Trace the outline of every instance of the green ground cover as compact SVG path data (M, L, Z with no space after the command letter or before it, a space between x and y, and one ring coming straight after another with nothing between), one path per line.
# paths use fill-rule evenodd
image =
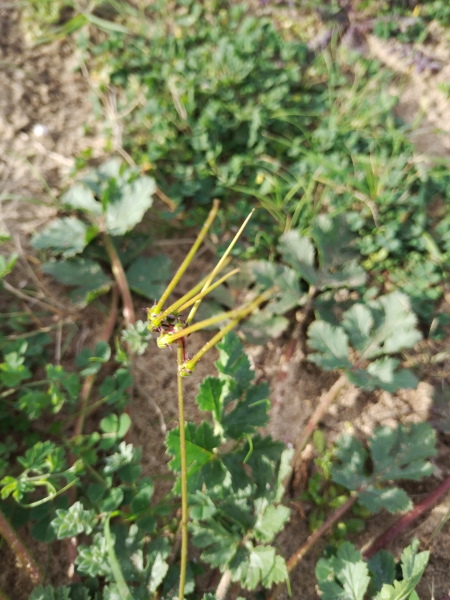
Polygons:
M299 306L307 313L308 360L363 389L393 392L418 385L416 376L401 363L405 351L412 351L422 338L442 338L450 316L442 301L450 263L449 170L444 166L427 166L416 160L407 125L393 115L395 100L385 91L390 77L375 63L339 48L336 40L324 52L312 52L299 26L280 27L279 16L263 17L245 7L212 0L200 3L179 0L136 7L113 2L97 5L94 12L66 3L73 11L59 33L76 28L78 44L88 65L101 81L99 92L114 91L122 132L122 148L132 167L115 158L91 170L80 169L76 183L60 197L61 214L31 239L45 273L71 289L70 300L81 308L109 293L116 307L121 301L126 326L113 351L108 341L119 320L112 318L108 336L64 367L50 359L51 332L36 331L31 316L15 308L2 316L0 382L2 442L0 446L1 530L37 585L29 600L142 598L223 600L230 581L258 594L286 581L301 553L285 560L273 541L289 521L290 512L283 500L293 452L259 431L268 422L269 386L259 383L236 333L220 339L217 372L202 382L196 402L204 420L169 431L166 441L174 483L172 493L153 504L155 481L141 476L140 451L125 438L131 424L126 408L133 379L133 361L146 350L151 333L146 324L135 317L132 292L153 301L162 294L172 269L167 257L141 257L150 240L141 223L159 189L172 205L158 213L168 227L202 227L215 198L221 201L219 223L211 229L218 238L238 227L252 207L259 207L231 254L247 261L237 282L255 296L272 288L271 301L254 301L254 315L241 329L255 340L255 330L272 338L288 333ZM333 530L333 549L317 564L316 575L323 598L418 599L415 590L429 558L413 541L404 551L399 564L384 550L369 558L342 537L364 527L364 518L381 510L404 513L414 505L398 481L422 479L432 473L430 460L436 453L436 434L430 425L423 423L411 427L379 428L363 442L350 434L328 448L319 431L313 439L321 469L310 482L304 499L320 510L312 513L311 528ZM21 544L17 529L28 523L35 539L47 543L79 536L75 563L81 582L56 589L46 585L36 561ZM184 351L182 304L164 313L157 303L159 321L152 331L168 336ZM189 506L189 535L203 566L178 549L178 531L187 531L176 515L180 493ZM198 582L208 572L220 572L220 583L202 594ZM5 294L16 258L10 255L0 261ZM446 21L445 7L437 2L424 5L421 13ZM94 432L85 431L85 416L102 407L106 409ZM246 312L242 307L226 315L237 326ZM43 442L39 426L44 418L51 423L48 439ZM304 432L305 445L318 425L312 417ZM330 404L317 406L319 421ZM102 33L91 39L93 25Z

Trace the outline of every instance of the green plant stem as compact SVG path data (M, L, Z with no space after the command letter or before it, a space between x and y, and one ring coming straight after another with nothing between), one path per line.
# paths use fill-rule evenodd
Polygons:
M131 593L125 580L116 555L114 547L114 542L110 530L110 519L112 515L110 514L105 518L104 525L104 534L109 561L112 573L120 595L121 600L133 600Z
M178 366L177 373L178 395L179 417L180 443L181 473L181 551L180 572L179 595L179 600L184 600L184 593L186 577L188 546L188 500L187 477L186 447L184 409L183 386L183 380L181 372L181 367L183 363L183 348L182 343L178 343L177 358Z
M78 483L79 479L77 478L65 486L60 489L56 492L40 500L27 504L20 503L18 504L24 508L33 508L41 505L53 500L56 497L60 495L68 490ZM35 481L34 485L45 485L43 484L39 484ZM33 480L30 477L29 480Z
M43 576L34 558L17 533L11 526L1 510L0 511L0 533L8 544L16 557L19 564L25 569L34 585L40 585L43 581Z
M188 253L158 302L152 310L155 314L161 312L163 305L180 280L189 265L192 261L198 249L206 235L210 227L216 216L219 206L219 200L214 200L212 208L192 247Z
M111 268L123 302L123 313L126 325L134 324L136 320L132 298L125 272L115 247L109 235L103 232L103 241L111 263Z

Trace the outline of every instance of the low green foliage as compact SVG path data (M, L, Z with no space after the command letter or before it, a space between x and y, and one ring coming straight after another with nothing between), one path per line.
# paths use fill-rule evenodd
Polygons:
M76 571L81 581L66 587L37 586L29 600L173 600L184 570L178 551L178 500L183 489L182 466L186 457L190 541L199 560L189 559L184 590L187 598L200 598L205 572L214 580L218 572L244 590L259 592L288 581L290 565L277 547L276 537L290 520L290 509L282 503L293 451L261 432L269 422L269 388L257 381L237 334L228 334L218 345L217 373L201 382L196 401L202 418L169 431L165 440L174 487L164 498L155 501L156 480L142 476L141 451L126 438L132 423L126 411L135 357L146 352L151 330L178 344L188 324L178 311L149 310L149 324L134 319L130 290L148 299L161 298L172 266L166 256L141 256L151 241L142 224L157 187L170 197L184 227L201 222L214 197L222 199L222 230L232 231L255 198L263 208L250 226L245 255L255 258L243 269L237 286L252 295L269 289L243 328L255 340L291 331L293 311L303 310L310 360L323 370L337 370L360 389L394 391L417 386L417 377L401 365L401 355L420 341L419 322L439 336L448 315L435 313L450 262L450 223L445 201L450 182L446 168L426 168L415 159L405 131L391 114L394 101L385 93L387 76L369 61L313 53L287 26L284 33L267 17L254 16L249 8L211 0L202 3L174 0L168 15L166 2L155 2L138 10L104 2L99 13L72 12L65 30L91 23L109 33L89 52L107 87L114 86L126 150L142 168L126 168L115 158L86 173L61 197L61 214L31 238L45 273L71 288L70 300L82 307L118 285L128 324L115 343L115 354L104 340L63 362L52 360L51 335L33 329L31 315L18 311L7 315L5 333L0 333L0 468L1 508L14 529L28 523L33 537L45 543L77 537ZM403 551L400 565L384 550L367 561L345 537L363 529L366 516L384 510L394 513L411 509L412 501L399 483L429 476L437 438L428 424L377 428L367 442L348 434L328 448L323 435L315 431L316 471L308 480L303 500L311 504L310 529L324 525L331 512L352 499L352 512L333 524L335 550L317 563L316 574L322 598L418 599L415 589L429 559L415 541ZM402 35L423 35L430 8L446 16L437 1L421 6L421 17ZM15 291L8 282L18 256L0 256L1 291ZM231 308L234 295L217 287L217 298ZM48 11L50 22L57 18L48 4L31 3L29 9ZM89 433L78 424L92 411ZM246 312L227 314L236 324ZM202 600L216 600L214 590L208 590ZM259 259L264 248L269 250L270 260ZM353 69L350 90L348 67Z
M145 257L139 255L150 243L149 236L136 234L129 236L130 232L141 222L146 211L152 206L155 184L152 178L140 175L131 169L124 169L118 159L112 159L96 169L89 172L63 195L60 202L62 210L76 212L77 216L56 218L33 237L32 244L35 249L49 251L55 257L41 265L44 273L51 275L58 281L73 288L69 296L74 303L83 306L110 290L114 280L105 268L106 264L111 270L113 259L111 254L117 252L120 261L126 270L128 284L133 291L149 299L154 299L159 296L170 271L170 261L164 256ZM105 237L111 238L114 248L112 252Z
M355 304L342 315L341 325L335 326L324 320L316 320L308 329L308 344L317 352L310 355L309 359L326 370L342 370L347 376L349 380L364 389L382 389L393 392L400 388L415 388L418 382L412 373L404 369L398 370L400 361L392 356L407 348L412 348L422 337L416 326L416 318L409 306L407 297L398 292L394 292L375 301Z
M429 558L429 551L418 552L418 541L414 540L402 553L400 562L402 575L402 579L397 579L394 558L387 551L382 551L367 561L363 560L360 552L349 542L344 542L338 549L335 555L319 560L316 567L316 575L323 600L334 600L341 597L352 598L356 600L362 600L367 597L366 593L370 590L370 597L374 600L395 600L401 598L413 600L418 600L418 595L413 591L423 574Z

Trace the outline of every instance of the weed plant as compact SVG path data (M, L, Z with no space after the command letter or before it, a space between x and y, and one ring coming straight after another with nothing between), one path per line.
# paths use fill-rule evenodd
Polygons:
M399 483L431 476L436 442L434 430L427 423L376 429L367 441L348 434L328 447L317 426L348 381L362 390L396 391L417 386L415 374L402 366L402 354L421 340L416 311L423 322L431 323L449 265L450 223L446 209L431 211L429 202L445 206L449 172L425 169L413 159L412 148L392 114L393 99L379 91L385 78L372 63L356 60L352 74L328 54L316 56L290 32L282 35L269 19L254 17L245 7L212 2L174 2L168 20L166 2L153 3L141 13L146 19L109 26L106 40L91 50L98 68L117 92L127 154L139 167L125 168L116 158L85 174L61 197L61 214L31 240L46 273L71 288L69 300L80 308L108 293L112 299L106 327L94 347L79 351L72 366L50 358L52 324L44 331L34 329L35 318L49 318L18 306L5 315L0 338L0 473L1 496L0 531L35 586L29 600L197 599L216 600L252 593L272 598L313 545L332 530L334 547L317 563L316 576L324 600L347 597L359 600L417 599L416 588L430 556L411 541L398 562L383 549L386 535L363 553L345 539L350 531L363 529L365 517L382 511L407 513L391 528L391 537L450 489L449 477L416 507ZM235 328L245 317L247 331L277 336L292 325L291 315L300 307L307 315L308 359L322 369L339 372L337 380L318 402L293 451L264 433L270 405L268 385L257 381ZM174 489L158 503L153 500L156 481L142 474L140 451L128 439L131 422L126 406L132 394L134 358L145 352L155 332L160 347L176 344L180 426L168 432L166 443ZM247 255L253 258L239 275L227 268L231 246L213 271L176 302L169 298L208 231L217 212L215 197L222 198L221 220L232 231L255 197L263 208L247 225ZM201 233L167 288L170 266L166 258L141 256L150 241L141 224L158 188L169 198L184 226L201 222ZM311 439L319 450L320 473L309 481L304 499L314 504L310 535L289 558L282 556L275 537L289 523L290 511L285 502L285 489ZM40 562L21 541L20 526L29 525L33 538L48 544L61 539L80 580L58 588L50 586ZM248 304L194 323L199 303L233 275L250 287ZM202 418L184 423L182 380L216 344L219 353L215 371L201 383L196 400ZM3 291L23 301L34 299L32 290L18 291L9 281L17 256L0 258ZM224 326L194 357L188 355L189 336L200 329L224 321ZM132 292L159 301L149 308L147 323L136 320ZM113 356L110 341L117 324L120 305L125 326ZM62 324L65 339L70 340L70 325Z
M336 52L314 54L292 24L283 33L269 18L256 16L244 5L229 6L215 0L204 3L174 2L169 19L165 2L148 7L146 26L140 33L135 23L127 32L113 31L89 53L102 83L101 94L112 88L117 98L117 118L123 128L123 146L130 157L154 176L156 183L188 225L204 219L214 197L222 199L223 222L236 228L256 200L266 210L258 212L247 230L246 257L258 257L269 252L274 259L278 237L291 229L310 236L312 223L319 213L327 212L333 218L342 214L352 230L358 234L357 245L372 281L383 293L398 287L412 296L414 307L428 328L434 321L449 260L444 240L449 228L446 219L432 208L448 196L449 180L446 168L426 168L415 160L413 147L407 138L407 129L391 114L396 101L386 91L390 77L375 63Z
M393 513L410 509L413 503L396 482L406 479L419 480L433 471L428 459L435 454L435 434L425 422L411 427L379 428L366 444L350 435L337 442L328 478L341 489L339 500L323 522L287 561L277 550L273 540L289 520L290 510L283 503L286 482L301 453L325 411L348 379L363 388L395 390L416 385L412 373L399 369L399 361L391 356L413 345L421 337L406 298L396 293L372 303L357 303L344 314L337 328L319 320L309 327L310 359L325 369L340 370L342 375L318 405L294 453L259 430L268 422L268 385L254 382L255 374L236 334L229 331L271 296L271 289L246 306L194 325L192 321L200 300L216 286L215 279L227 264L226 255L201 283L167 308L163 306L192 260L217 211L217 202L199 237L159 301L148 309L148 329L159 333L158 346L178 345L179 426L168 433L166 442L174 478L173 491L159 503L152 503L155 481L142 475L139 450L125 438L132 423L125 409L132 383L131 366L134 354L144 351L149 338L140 323L130 324L117 357L122 363L107 375L101 373L112 357L108 342L100 340L93 351L84 349L76 359L77 370L71 371L49 361L45 354L50 338L31 332L29 319L11 318L1 340L0 378L5 442L0 446L2 462L0 530L36 586L29 600L78 599L202 598L208 600L225 598L231 584L233 598L241 590L269 589L288 581L288 576L312 545L327 531L349 517L357 505L369 515L385 509ZM325 599L341 591L361 600L369 594L377 600L396 598L399 591L412 595L429 559L426 552L419 553L415 541L402 555L403 580L397 580L393 556L376 554L367 561L349 542L338 546L335 554L318 562L316 574ZM33 537L44 542L76 539L74 564L82 581L57 588L45 585L45 575L15 529L30 522ZM200 386L196 405L208 417L199 423L184 423L182 380L216 343L218 347L217 375L207 377ZM193 357L187 356L188 335L222 318L230 322ZM191 560L191 546L199 548L203 568L222 573L219 583L210 591L198 588L199 566ZM122 194L112 194L97 204L106 216L124 203ZM104 406L108 409L91 434L84 430L85 415ZM124 307L130 308L126 281L117 265L113 268ZM309 260L307 246L300 252L290 234L285 243L295 261ZM41 440L38 423L52 415L49 439ZM6 277L15 264L14 257L4 261L3 273ZM52 224L38 241L55 238ZM181 519L174 512L179 494L182 506ZM90 391L97 388L99 399L89 403ZM191 305L189 317L181 315ZM112 242L103 238L105 249ZM183 540L178 551L178 535Z

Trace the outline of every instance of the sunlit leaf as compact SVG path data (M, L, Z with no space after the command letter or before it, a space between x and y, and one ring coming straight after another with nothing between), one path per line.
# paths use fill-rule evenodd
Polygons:
M87 245L97 233L97 229L87 225L82 221L74 217L62 217L64 218L53 219L47 227L35 234L32 240L32 246L37 249L47 249L51 250L56 254L61 254L66 259L82 252Z

